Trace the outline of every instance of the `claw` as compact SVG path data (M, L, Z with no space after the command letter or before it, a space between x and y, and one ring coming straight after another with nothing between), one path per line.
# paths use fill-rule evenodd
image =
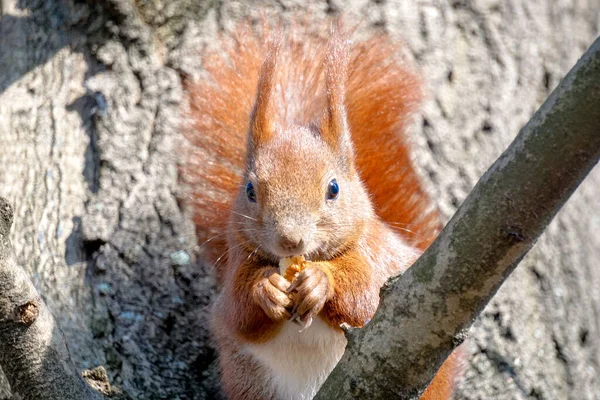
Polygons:
M309 328L311 326L313 319L312 315L309 315L304 322L300 320L300 325L303 325L302 329L298 332L302 332Z
M292 293L293 291L297 289L298 284L299 280L297 279L295 280L294 280L290 286L287 291L288 294Z
M290 322L292 322L302 328L298 332L302 332L309 328L312 324L313 320L313 316L311 315L307 316L305 320L302 320L299 315L295 314L290 318Z

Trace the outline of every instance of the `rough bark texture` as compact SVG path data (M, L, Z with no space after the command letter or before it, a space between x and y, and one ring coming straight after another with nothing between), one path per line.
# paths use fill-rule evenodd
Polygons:
M34 287L25 271L16 263L10 241L8 237L13 219L12 209L6 200L0 196L0 362L11 386L12 394L15 399L33 399L100 400L101 396L86 384L72 361L60 329L56 329L56 324L52 315Z
M360 14L364 30L385 28L404 43L427 77L431 95L414 130L416 162L445 216L449 218L480 176L500 154L600 31L600 0L404 2L359 1L345 2L257 2L151 1L115 0L80 2L69 0L1 0L0 47L0 193L16 206L16 222L10 234L19 264L24 266L64 332L75 362L82 369L105 364L112 382L136 398L211 398L216 391L212 348L207 338L206 307L214 291L208 269L195 259L200 254L188 216L178 205L177 159L181 143L178 134L181 104L185 103L179 72L197 76L201 70L200 52L218 32L232 29L234 21L267 8L289 18L308 7L316 19L343 10ZM599 201L600 173L597 168L584 182L535 247L476 321L465 346L469 358L457 398L594 398L600 391L600 273L596 267L600 254L600 205ZM0 377L0 399L9 398L10 393Z

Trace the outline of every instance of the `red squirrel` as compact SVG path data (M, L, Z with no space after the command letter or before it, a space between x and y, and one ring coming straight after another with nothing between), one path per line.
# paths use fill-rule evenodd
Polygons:
M233 37L222 37L220 51L209 52L202 61L207 73L203 79L186 83L190 101L190 125L186 135L195 148L183 167L183 175L192 193L190 200L204 257L215 265L219 293L212 309L212 331L217 346L223 393L230 399L312 399L345 350L346 340L340 325L362 327L370 321L378 306L380 289L389 277L403 273L432 241L440 227L438 217L412 165L405 132L422 97L420 79L397 59L398 50L385 35L351 43L335 28L328 34L314 34L295 26L290 34L273 33L266 29L254 34L250 27L241 27ZM451 357L442 367L421 399L445 399L450 397L455 363ZM291 283L282 277L277 267L281 258L303 255L309 264Z

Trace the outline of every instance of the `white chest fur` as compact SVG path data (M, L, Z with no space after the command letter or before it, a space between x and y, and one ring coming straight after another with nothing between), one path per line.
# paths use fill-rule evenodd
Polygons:
M277 393L277 398L283 400L305 400L312 399L329 374L343 355L347 342L343 333L333 330L320 319L316 317L312 325L301 333L299 326L290 322L286 323L278 335L273 339L263 344L249 346L248 350L266 367L271 370L272 374L271 384Z

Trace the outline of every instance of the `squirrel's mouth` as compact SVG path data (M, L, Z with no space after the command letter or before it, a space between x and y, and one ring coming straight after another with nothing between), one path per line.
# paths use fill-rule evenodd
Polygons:
M299 246L292 248L286 248L278 243L273 243L267 246L266 246L265 250L278 261L283 258L298 257L307 257L313 252L307 246L303 244Z
M287 251L280 249L272 249L276 251L270 251L273 256L278 259L288 258L295 257L304 257L307 255L306 252L301 252Z
M267 246L267 250L278 259L291 257L295 257L306 256L309 250L306 245L304 240L300 240L294 243L290 243L278 238L277 241L274 241Z

